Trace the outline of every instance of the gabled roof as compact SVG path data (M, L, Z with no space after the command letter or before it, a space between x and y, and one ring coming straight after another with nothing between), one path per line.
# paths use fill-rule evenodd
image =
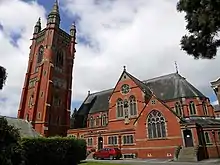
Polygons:
M155 78L142 81L139 80L127 72L129 76L142 90L146 92L146 94L150 94L151 92L152 91L156 97L162 101L165 101L172 100L184 97L185 98L191 98L196 97L207 98L202 93L191 84L183 77L180 74L176 73L169 74L158 77ZM90 94L85 100L78 111L78 114L83 115L85 115L89 113L94 113L103 111L107 111L109 108L109 98L111 95L114 89L109 89L107 90L106 90L95 93Z
M22 138L27 137L40 137L41 135L33 129L32 125L30 125L32 124L22 119L20 119L9 117L5 117L9 125L13 126L18 129L19 129L20 134ZM5 116L0 116L0 117L4 117Z
M177 73L174 73L170 74L147 80L143 81L153 92L160 100L172 100L178 98L182 98L182 97L186 98L195 97L201 97L203 98L207 96L205 96L197 89L191 84L183 77L179 74Z

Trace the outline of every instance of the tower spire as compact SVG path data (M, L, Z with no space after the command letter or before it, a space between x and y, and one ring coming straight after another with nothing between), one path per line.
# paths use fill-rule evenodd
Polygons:
M34 29L34 34L36 34L40 32L41 30L41 18L39 17L38 21L37 21L35 26Z
M75 38L76 30L75 22L73 22L70 28L70 34L73 38L74 36Z
M175 60L175 65L176 73L178 73L178 66L176 61Z
M55 0L52 11L50 12L52 13L56 14L54 13L59 14L59 9L58 0Z
M54 24L58 26L59 26L60 22L60 20L59 7L58 0L55 0L53 7L51 11L48 16L47 23L48 24Z

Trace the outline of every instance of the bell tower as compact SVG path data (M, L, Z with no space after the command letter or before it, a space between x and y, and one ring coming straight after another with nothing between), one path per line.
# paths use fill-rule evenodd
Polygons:
M56 136L54 135L66 136L66 134L70 124L71 93L72 85L72 72L75 55L75 51L76 29L74 24L71 26L69 34L60 29L60 18L58 2L56 0L51 11L48 16L46 29L41 29L41 19L38 20L35 26L30 50L28 66L22 91L19 109L18 112L18 118L27 120L32 123L34 129L44 136Z

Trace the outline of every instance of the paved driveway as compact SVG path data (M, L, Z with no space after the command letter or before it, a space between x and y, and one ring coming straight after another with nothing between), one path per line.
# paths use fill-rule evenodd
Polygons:
M121 164L140 165L154 165L158 164L169 165L218 165L216 164L220 165L220 159L211 159L198 162L175 162L167 160L150 159L145 160L141 159L122 160L99 160L87 159L87 161L92 161L96 162L96 161L100 162L104 162Z

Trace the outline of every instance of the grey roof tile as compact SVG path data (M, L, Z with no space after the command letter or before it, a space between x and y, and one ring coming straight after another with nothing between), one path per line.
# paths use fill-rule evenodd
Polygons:
M218 103L217 105L213 105L214 110L216 111L220 111L220 105Z
M37 137L41 136L40 134L33 129L32 124L22 119L20 119L9 117L5 117L8 122L8 124L13 126L18 129L19 129L19 130L21 137Z

